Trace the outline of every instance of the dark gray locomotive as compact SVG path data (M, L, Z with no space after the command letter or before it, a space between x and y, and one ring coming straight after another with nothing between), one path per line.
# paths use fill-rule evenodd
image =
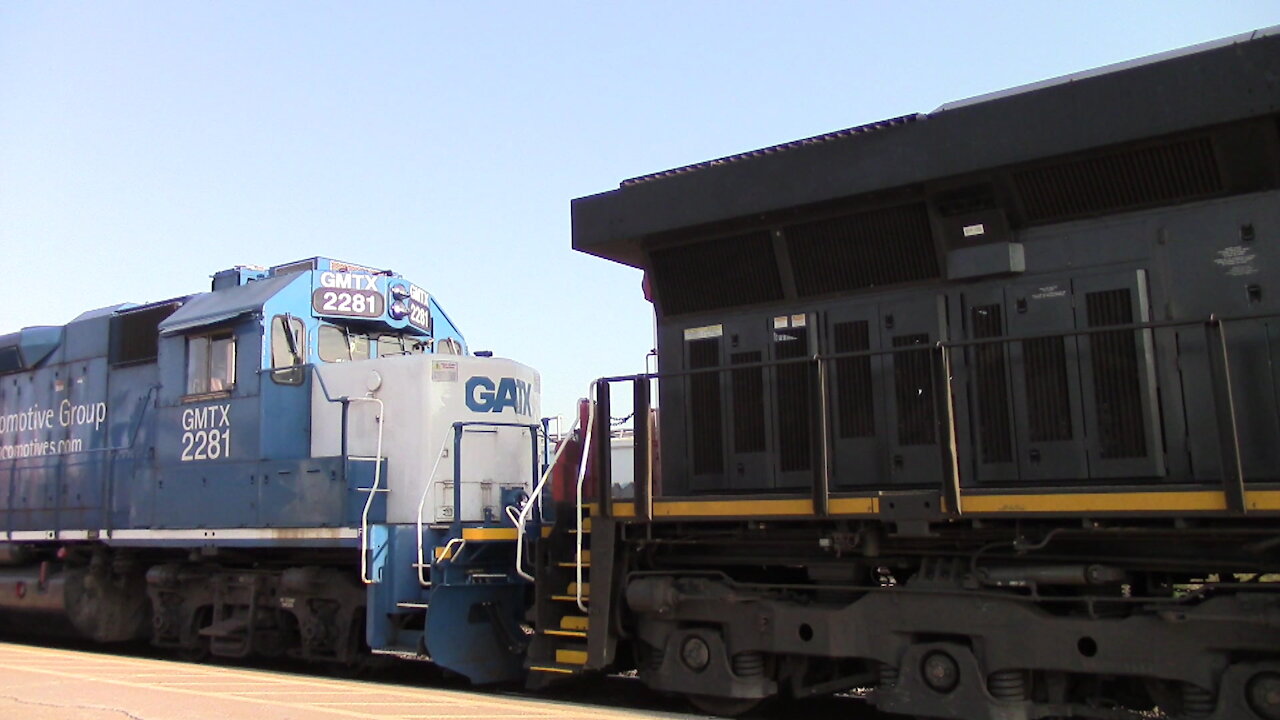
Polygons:
M801 697L861 688L880 710L929 718L1125 718L1156 708L1174 718L1280 719L1280 96L1280 32L1275 29L943 106L926 115L912 115L639 178L572 204L575 248L645 270L658 317L658 374L601 381L595 416L605 418L621 394L635 402L637 449L660 437L660 453L636 452L634 487L619 487L605 452L598 453L590 531L591 622L578 651L586 669L635 665L643 682L729 714L779 694ZM563 651L572 637L535 641L534 657ZM595 424L597 451L608 448L608 423ZM548 597L539 620L555 622ZM544 566L555 567L554 535Z

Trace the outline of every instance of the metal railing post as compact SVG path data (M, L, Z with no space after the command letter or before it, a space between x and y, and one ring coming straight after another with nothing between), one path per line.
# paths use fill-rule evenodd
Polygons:
M611 429L610 383L599 379L596 383L596 412L599 418L592 440L592 444L596 452L594 469L596 473L599 514L603 517L612 517Z
M934 361L935 371L935 384L939 391L935 393L936 410L940 432L939 443L941 455L941 465L943 484L942 493L947 513L958 515L963 513L960 484L960 472L951 370L950 348L940 340L937 344L937 351L940 356L940 361Z
M650 414L650 390L648 378L638 378L633 381L633 443L634 466L633 493L637 518L647 522L652 520L652 476L651 437L649 424Z
M818 396L818 401L815 405L816 409L817 443L816 471L813 478L813 493L812 497L815 515L824 516L829 515L830 497L830 458L828 390L827 364L821 356L815 354L816 377L811 386Z
M1221 460L1222 479L1227 508L1233 511L1243 513L1247 512L1243 467L1227 343L1222 320L1212 314L1205 324L1206 334L1206 352L1209 361L1210 377L1210 388L1214 402Z
M453 520L451 531L453 538L460 538L462 534L462 515L461 511L462 495L462 461L461 454L464 423L458 422L453 424L454 432L453 464L454 468L453 478L454 482L453 493Z

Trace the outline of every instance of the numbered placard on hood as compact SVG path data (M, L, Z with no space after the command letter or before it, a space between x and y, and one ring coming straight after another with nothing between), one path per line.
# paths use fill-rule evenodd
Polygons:
M366 318L382 318L385 308L385 299L378 287L377 279L374 275L362 273L325 271L317 274L318 287L313 291L312 300L313 310L317 315L344 316Z

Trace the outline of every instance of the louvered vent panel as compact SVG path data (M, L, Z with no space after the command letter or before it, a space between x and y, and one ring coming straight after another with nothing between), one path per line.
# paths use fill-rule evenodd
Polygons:
M924 346L920 349L896 352L893 356L898 440L900 445L926 445L936 443L934 397L932 365L932 351L928 349L929 337L923 333L894 337L891 344L896 348Z
M731 374L734 439L734 451L740 453L765 451L764 399L763 370L759 367L754 368L734 370ZM762 362L762 354L757 351L732 354L730 358L731 364L736 365L758 363Z
M664 314L671 315L745 305L781 299L782 290L769 231L753 233L653 251L651 277Z
M1064 337L1049 337L1022 342L1025 388L1027 400L1029 437L1032 442L1043 442L1071 440L1073 433Z
M871 211L837 218L788 226L784 230L798 294L806 296L869 288L937 278L940 273L925 204L921 203Z
M690 425L692 429L692 444L693 470L695 474L717 474L723 471L723 452L720 381L717 372L692 374L689 379L690 390L689 401ZM689 342L689 368L693 370L716 367L719 363L719 338L708 338Z
M1090 336L1091 363L1098 420L1098 440L1102 459L1145 457L1147 453L1144 418L1142 408L1137 345L1134 331L1116 331ZM1091 328L1134 323L1130 292L1127 288L1086 294L1087 319Z
M871 366L871 357L840 358L835 361L836 397L838 424L838 436L843 439L873 436L875 422ZM870 349L869 340L869 323L864 321L838 323L834 325L834 352L839 353L866 351Z
M1223 188L1210 138L1202 137L1019 171L1013 176L1029 223L1035 223L1185 200L1219 193Z
M974 377L978 415L977 426L981 449L980 458L984 464L1012 462L1013 456L1004 344L976 345L973 349L974 363ZM974 337L978 339L1003 337L1002 307L997 304L973 307L971 314Z
M779 458L780 469L785 472L810 469L811 463L809 363L790 363L778 366L776 372L777 386ZM774 352L776 359L781 360L805 357L808 353L808 329L801 327L775 332Z

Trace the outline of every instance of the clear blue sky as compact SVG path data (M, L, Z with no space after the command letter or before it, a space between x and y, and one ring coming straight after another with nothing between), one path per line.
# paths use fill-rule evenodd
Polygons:
M475 348L522 360L544 373L544 414L567 413L592 377L640 371L652 341L651 310L641 297L639 272L570 251L569 200L615 187L625 178L902 114L931 110L945 102L1280 23L1280 5L1270 2L598 2L7 2L0 11L0 335L26 325L64 323L83 310L124 301L144 302L205 290L212 272L237 264L269 265L320 254L396 270L433 291Z

